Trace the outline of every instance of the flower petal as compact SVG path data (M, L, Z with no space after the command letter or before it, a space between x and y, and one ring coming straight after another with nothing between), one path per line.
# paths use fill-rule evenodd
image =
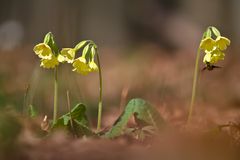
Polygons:
M52 59L42 59L41 62L40 66L44 68L50 69L51 68L55 68L58 64L59 66L59 63L57 57L56 58L53 54L51 58Z
M216 44L220 50L225 50L227 47L228 46L230 45L230 40L229 39L225 37L219 36L218 38L217 36L216 43Z
M206 37L208 38L203 39L200 44L200 48L204 50L210 51L214 49L215 45L215 40L214 40L210 37Z
M91 73L91 70L88 65L85 58L84 57L81 57L77 58L75 61L74 59L73 66L74 67L73 71L75 71L83 75L87 75L90 71Z
M41 44L37 44L34 48L33 50L40 58L47 59L51 59L51 57L53 54L51 49L48 45L44 43L39 43Z
M60 58L61 57L61 60L63 60L62 62L66 61L68 63L73 63L75 56L76 50L72 48L63 48L60 53L61 54ZM61 55L62 57L63 55L64 60L62 59Z

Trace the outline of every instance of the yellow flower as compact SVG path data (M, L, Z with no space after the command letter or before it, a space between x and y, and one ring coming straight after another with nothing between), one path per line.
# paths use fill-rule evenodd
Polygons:
M58 64L59 66L59 64L58 60L56 56L52 55L50 59L42 59L41 62L40 66L44 68L50 69L48 68L55 68Z
M44 43L39 43L41 44L37 44L34 48L33 50L40 58L47 59L51 59L51 58L53 54L51 49L48 45Z
M206 63L214 64L221 60L224 60L225 54L219 50L217 49L214 50L210 52L206 52L206 55L204 57L203 62Z
M200 44L200 48L204 50L209 51L213 50L215 46L215 40L214 40L210 37L206 37L206 38L202 40Z
M218 50L214 51L213 50L212 57L212 63L216 63L221 60L224 60L225 54L222 52Z
M210 63L212 55L209 51L208 53L206 53L203 59L204 64L205 63L209 62Z
M220 50L225 50L226 49L229 44L230 46L230 40L228 38L220 36L218 36L216 40L216 44Z
M59 62L65 62L66 61L68 63L72 63L74 61L76 50L72 48L63 48L61 51L59 56L58 57Z
M75 59L73 63L73 67L74 67L73 71L75 71L81 74L86 75L90 72L91 72L91 69L87 63L86 59L84 58L86 57L80 57L76 59Z
M89 64L89 66L92 72L96 71L97 72L98 71L98 67L96 63L93 61L92 60Z

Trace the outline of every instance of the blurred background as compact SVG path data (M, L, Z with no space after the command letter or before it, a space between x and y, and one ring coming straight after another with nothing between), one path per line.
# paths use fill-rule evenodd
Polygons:
M74 47L80 40L91 39L98 45L103 68L104 84L104 114L118 115L127 101L134 97L142 97L160 108L170 110L173 106L177 110L185 112L190 100L193 73L196 51L203 31L210 25L216 26L222 34L230 39L232 43L225 60L220 66L224 67L211 73L207 71L201 74L198 93L198 104L204 104L204 108L211 106L227 109L240 107L239 64L237 50L240 40L240 19L239 0L119 0L11 0L1 0L0 11L0 53L1 57L0 70L0 108L14 108L21 112L25 112L31 103L38 111L40 115L48 114L51 118L53 99L53 71L40 68L38 58L32 51L34 45L42 41L45 34L50 31L54 34L56 41L60 47ZM97 113L98 89L98 75L81 76L71 71L71 66L65 65L60 67L60 112L66 112L66 90L70 91L72 106L77 102L85 102L88 106L88 114L94 119ZM106 125L113 124L110 120Z

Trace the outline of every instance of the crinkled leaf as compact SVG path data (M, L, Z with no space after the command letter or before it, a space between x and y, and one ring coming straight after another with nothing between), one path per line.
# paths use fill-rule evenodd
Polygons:
M112 127L108 132L106 132L104 136L108 138L114 138L121 135L123 132L130 118L133 116L135 117L135 120L138 125L142 127L146 126L150 126L149 125L154 127L158 130L162 128L163 127L165 123L163 119L160 115L158 111L143 99L137 99L139 98L135 99L132 99L127 105L124 111L121 115L116 121Z
M86 108L84 104L79 103L69 112L59 118L58 119L54 125L53 123L53 128L64 128L69 130L72 132L73 132L78 135L90 135L94 134L89 127L89 123L86 114L85 115ZM72 120L72 125L71 123Z

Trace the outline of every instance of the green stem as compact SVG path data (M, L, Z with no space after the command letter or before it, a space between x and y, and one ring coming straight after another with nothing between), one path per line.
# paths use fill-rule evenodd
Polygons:
M199 46L197 53L197 55L195 65L194 76L193 80L192 93L190 106L189 111L187 123L190 123L192 117L194 104L196 95L196 91L197 83L199 68L200 50L201 51L200 47Z
M102 84L102 76L101 67L99 55L97 50L96 54L98 67L99 69L99 73L98 71L99 75L99 98L98 111L98 115L97 128L97 132L100 131L101 127L102 111L102 89L103 91Z
M55 124L57 119L57 113L58 107L57 109L58 103L58 67L56 66L54 70L54 101L53 116L53 124Z

